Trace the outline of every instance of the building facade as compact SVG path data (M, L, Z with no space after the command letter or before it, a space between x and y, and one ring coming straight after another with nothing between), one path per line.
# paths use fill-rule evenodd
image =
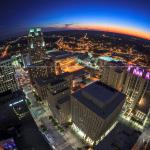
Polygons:
M43 35L41 28L32 28L34 29L30 29L28 36L28 53L29 51L30 60L31 64L35 64L42 61L46 54L45 47L45 43Z
M46 57L43 59L44 60L35 64L29 65L28 68L29 76L32 83L34 83L34 82L37 78L44 77L46 78L47 77L51 75L55 75L55 71L53 70L55 70L55 66L52 60L51 59L51 58Z
M107 62L107 64L105 60L105 63L102 64L105 66L101 67L102 72L101 74L100 81L120 91L124 90L123 89L125 78L125 68L123 63L119 62L111 61L113 62Z
M94 82L86 87L74 93L71 98L71 119L73 124L72 126L73 130L75 130L84 141L92 145L96 143L101 137L113 124L116 121L117 117L121 111L123 105L125 100L125 95L110 87L106 85L101 82Z
M69 121L70 111L70 104L71 86L71 79L70 75L65 73L65 74L57 76L50 76L46 78L38 78L35 80L35 84L36 92L37 92L39 97L43 100L47 101L50 109L52 113L54 118L60 123L62 124L67 122Z
M10 57L6 57L4 58L0 58L0 93L7 92L5 91L11 90L13 92L17 91L19 89L17 81L15 77L15 70L12 64L12 58Z
M123 93L125 93L127 97L126 96L126 101L127 105L131 108L134 108L135 106L142 97L143 97L148 86L149 80L146 76L148 72L144 69L137 67L132 66L128 66L127 70L126 71L126 77L125 84L123 89Z

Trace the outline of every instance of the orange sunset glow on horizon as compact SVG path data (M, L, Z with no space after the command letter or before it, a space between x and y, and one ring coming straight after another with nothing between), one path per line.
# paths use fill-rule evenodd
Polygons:
M146 39L149 40L150 40L150 33L148 32L143 31L138 29L130 28L121 27L117 26L112 26L96 25L72 25L67 28L69 29L84 30L94 30L101 31L112 32L122 34L133 36Z
M150 32L146 32L135 28L136 29L132 28L129 28L112 25L113 26L105 25L93 25L87 24L89 25L79 24L71 24L73 25L69 25L67 28L67 29L76 30L90 30L101 31L112 32L122 34L133 36L140 38L147 39L145 40L150 40ZM56 25L55 27L60 28L60 29L64 27L65 26L60 25Z

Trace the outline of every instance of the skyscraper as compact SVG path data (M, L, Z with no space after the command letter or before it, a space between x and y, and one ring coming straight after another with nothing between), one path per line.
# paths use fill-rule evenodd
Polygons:
M30 30L28 36L28 47L30 58L31 64L35 64L42 61L45 55L46 55L45 48L45 43L42 31L41 32L41 28L33 28L31 29Z
M105 65L103 62L104 67L103 65L102 69L103 67L101 77L100 79L101 81L102 82L120 91L124 90L123 89L123 86L125 77L125 73L124 64L122 62L118 62L112 61L111 62L107 62L107 64L105 61Z
M95 144L93 143L98 142L105 133L113 124L116 121L117 117L121 111L123 105L125 100L125 95L111 87L106 85L101 82L94 82L86 87L74 93L73 94L71 98L71 116L73 125L72 126L73 130L75 130L80 136L83 139L88 143L91 144Z
M18 86L15 76L15 72L14 68L12 64L12 58L8 56L5 57L1 58L0 59L0 93L7 92L5 91L11 90L13 92L18 90Z
M131 112L133 113L132 120L136 121L137 122L142 126L144 127L148 127L150 123L150 99L149 101L150 95L150 81L148 87L146 90L146 92L145 92L143 97L137 102L133 111Z
M133 66L128 66L127 70L126 71L126 78L123 90L123 93L125 93L127 97L126 96L126 100L127 106L129 106L130 108L134 108L138 101L143 97L148 86L149 80L149 78L147 70L139 67Z
M35 64L32 64L28 66L29 76L32 83L34 83L34 80L41 77L48 77L50 75L54 75L55 73L55 67L54 63L51 58L47 57L44 57L42 61Z
M70 81L71 79L69 74L64 73L65 75L54 76L50 76L46 78L38 78L35 80L35 84L36 90L38 94L41 98L43 100L47 100L50 109L55 119L57 119L58 122L62 124L62 123L66 123L69 119L70 107L70 103L71 85Z

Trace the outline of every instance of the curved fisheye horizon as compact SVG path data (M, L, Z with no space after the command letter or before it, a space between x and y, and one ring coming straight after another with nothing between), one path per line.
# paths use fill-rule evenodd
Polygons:
M29 0L18 1L16 0L10 5L8 0L5 0L0 7L2 13L0 17L2 21L0 24L0 33L1 31L0 39L3 36L7 37L8 35L26 31L28 28L38 26L52 26L54 30L58 30L60 25L64 29L68 28L68 30L73 28L74 29L100 30L105 31L126 34L150 40L150 5L148 0L143 0L142 3L140 1L136 0L131 1L111 0L109 2L105 1L101 1L95 0L91 1L89 0L85 1L73 0L68 1L64 0L58 1L59 0L54 1L54 0L50 1L46 0L34 2Z
M0 5L0 150L150 150L150 0L1 0Z
M147 32L137 28L128 28L120 26L114 25L106 25L96 24L92 24L92 21L91 24L72 24L70 23L53 25L41 26L41 28L45 28L50 30L51 31L55 31L62 30L60 31L71 30L82 30L97 31L112 32L110 33L122 34L131 36L139 38L142 38L146 40L150 40L150 32Z

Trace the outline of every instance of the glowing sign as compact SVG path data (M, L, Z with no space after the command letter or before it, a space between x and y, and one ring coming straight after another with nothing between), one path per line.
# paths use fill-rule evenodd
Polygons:
M133 68L133 72L132 72L133 74L136 75L136 76L141 77L145 74L147 74L145 75L145 79L150 79L150 72L146 72L147 71L139 67L135 67L133 68L133 66L131 65L128 66L127 70L129 72L131 71L131 68ZM145 72L145 73L144 73Z
M136 67L135 69L134 67L133 74L138 76L141 77L142 77L144 70L139 68L140 67Z
M147 72L145 78L146 79L150 79L150 72Z
M134 67L131 65L129 65L127 71L129 72L131 69L132 68Z

